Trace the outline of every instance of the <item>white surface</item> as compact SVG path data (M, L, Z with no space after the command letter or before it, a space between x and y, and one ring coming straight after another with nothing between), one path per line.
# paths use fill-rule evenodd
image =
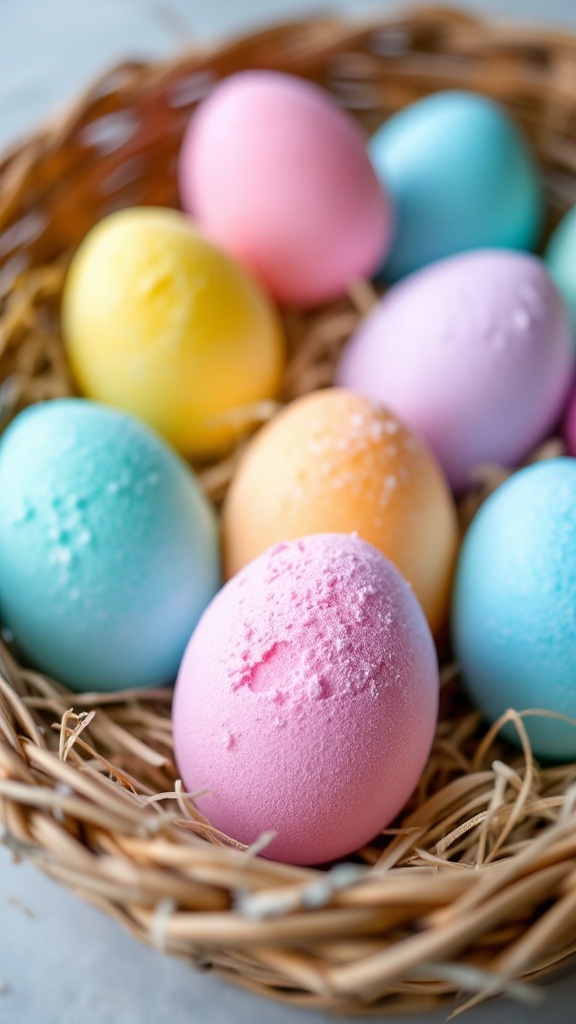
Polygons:
M70 892L52 884L29 865L13 866L6 851L0 849L0 993L0 1024L201 1024L256 1024L322 1024L330 1018L258 999L140 946L115 923L77 900ZM277 0L0 0L0 146L24 134L38 119L69 98L93 76L123 57L162 55L195 40L243 31L264 22L329 9L360 13L398 4L378 2ZM529 1009L503 999L472 1012L463 1019L470 1024L574 1024L576 1017L576 975L576 971L548 986L544 1005ZM576 26L576 0L468 0L460 6ZM408 1018L415 1024L441 1024L445 1013ZM399 1020L385 1018L391 1024L400 1024Z

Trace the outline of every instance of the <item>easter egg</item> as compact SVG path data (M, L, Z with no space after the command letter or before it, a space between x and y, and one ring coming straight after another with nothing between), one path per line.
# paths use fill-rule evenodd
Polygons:
M222 527L225 572L228 577L275 542L315 533L355 531L387 555L412 585L433 630L439 629L445 617L457 542L456 511L443 476L428 448L391 413L357 394L339 389L330 389L307 395L292 403L263 428L247 448L234 477L224 505Z
M72 261L64 290L62 314L65 345L74 376L83 394L139 416L186 454L202 454L226 447L236 435L243 407L276 394L283 367L283 343L278 321L270 302L250 276L198 233L184 214L164 208L131 208L107 217L88 234Z
M528 254L499 250L480 250L445 259L417 272L391 288L346 345L336 375L337 383L361 392L387 405L425 439L437 456L454 488L460 491L472 481L475 468L489 462L513 468L552 430L561 414L573 378L575 358L567 312L541 261Z
M223 588L207 609L189 643L178 677L173 706L174 755L188 792L210 791L195 800L212 825L248 845L268 830L277 833L264 855L294 863L323 863L348 854L365 844L394 818L413 791L429 754L435 729L438 701L438 668L434 646L426 621L412 591L391 563L371 545L346 535L317 535L276 546L249 564Z
M457 569L453 607L453 637L455 650L469 694L491 723L507 710L545 709L576 719L576 459L560 458L535 464L518 472L492 494L476 515L464 541ZM557 760L576 759L576 726L550 718L529 716L523 719L536 755ZM512 725L505 728L508 738L519 742L517 730Z
M576 207L573 207L560 222L549 241L545 254L545 261L548 270L566 303L571 315L573 327L576 327Z
M216 243L247 265L280 302L312 306L340 296L353 281L373 273L390 245L392 218L388 200L376 177L366 151L366 139L360 127L328 94L312 83L276 71L254 70L234 74L215 86L193 117L181 150L179 173L182 205L193 214Z
M173 681L191 631L220 584L216 519L189 467L150 429L126 414L87 401L68 399L39 404L21 413L2 436L0 448L0 617L26 655L41 669L76 690L110 690L158 685Z
M389 193L396 214L396 228L393 245L382 267L386 280L393 281L434 260L473 248L498 247L530 249L536 245L541 227L543 204L537 170L529 148L519 128L499 105L481 95L463 91L444 91L427 96L390 117L372 137L369 148L373 164L382 183Z

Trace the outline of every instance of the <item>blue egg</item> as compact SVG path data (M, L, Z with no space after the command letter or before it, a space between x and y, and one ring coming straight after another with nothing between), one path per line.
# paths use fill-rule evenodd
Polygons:
M382 125L370 141L369 152L377 174L389 193L396 215L395 241L383 269L384 278L393 281L434 260L471 249L496 247L531 249L537 244L543 216L543 201L535 162L520 130L501 107L485 97L469 92L449 91L430 95L399 112Z
M545 263L550 274L570 311L573 327L576 328L576 205L563 218L552 235L545 253Z
M155 433L131 416L88 401L69 399L43 403L22 412L7 430L0 443L0 616L32 663L76 690L114 690L127 687L146 687L173 681L192 629L221 583L216 519L189 467Z
M477 513L465 538L457 568L453 607L453 643L469 694L491 723L508 709L544 708L576 719L576 459L560 458L535 464L518 472L494 492ZM544 717L526 717L525 723L535 754L557 760L576 760L576 726ZM513 726L505 728L508 738L519 743L517 731Z

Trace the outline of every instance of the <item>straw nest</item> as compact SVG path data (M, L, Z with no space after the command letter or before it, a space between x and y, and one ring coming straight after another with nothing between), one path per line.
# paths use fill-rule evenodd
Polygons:
M412 800L399 820L349 862L326 871L281 865L257 856L263 844L246 850L208 826L178 782L171 745L170 691L77 695L15 661L6 644L0 650L0 815L8 847L113 916L143 941L259 992L305 1006L365 1014L458 1002L460 1007L504 991L529 999L535 993L529 982L573 958L576 952L576 764L548 767L533 760L521 718L510 712L523 745L520 751L499 741L497 726L488 732L460 691L457 666L444 664L441 717L431 759ZM59 340L59 296L69 255L95 221L115 208L139 203L177 205L175 158L190 111L216 78L245 67L271 67L312 78L331 91L371 129L398 108L432 90L454 86L475 89L503 101L527 131L542 163L552 219L576 199L576 39L556 33L483 22L445 10L423 9L361 27L330 19L277 27L207 53L191 53L163 65L123 64L101 79L63 116L5 156L0 166L0 412L2 426L26 403L71 393L72 385ZM367 284L359 284L345 300L313 313L286 313L291 356L282 399L329 383L337 351L375 297ZM218 504L234 469L235 454L222 464L200 467L205 488ZM463 505L464 520L502 474L493 467ZM246 423L252 427L275 412L273 403L246 410Z

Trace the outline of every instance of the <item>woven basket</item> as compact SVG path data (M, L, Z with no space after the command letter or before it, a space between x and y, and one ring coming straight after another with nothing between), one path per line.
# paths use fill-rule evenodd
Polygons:
M141 940L256 991L298 1004L343 1012L381 1013L387 1010L426 1009L459 999L467 1005L504 991L529 998L530 980L567 962L576 955L576 765L541 767L533 761L521 718L511 713L523 745L520 751L500 741L497 726L488 732L461 694L456 666L444 664L441 718L431 759L412 801L400 819L347 863L326 871L287 866L258 857L259 847L245 849L209 827L178 783L170 742L170 691L80 696L18 663L4 643L0 649L0 816L9 848L114 917ZM177 205L175 158L190 111L216 78L245 67L272 67L314 79L335 94L371 130L394 111L432 90L465 86L496 98L509 108L530 136L543 168L552 220L576 198L576 39L562 34L479 21L447 10L424 9L361 27L330 19L280 26L204 54L192 53L162 65L124 64L105 76L62 117L5 156L0 171L0 426L28 402L72 393L59 336L59 297L67 260L88 229L110 210L139 203ZM356 287L348 298L319 311L285 314L291 352L283 398L329 383L339 348L375 296L368 284ZM207 491L218 503L234 470L236 454L220 464L200 468ZM462 511L466 519L498 476L496 469L481 491L468 496ZM274 413L270 404L246 412L255 423Z

